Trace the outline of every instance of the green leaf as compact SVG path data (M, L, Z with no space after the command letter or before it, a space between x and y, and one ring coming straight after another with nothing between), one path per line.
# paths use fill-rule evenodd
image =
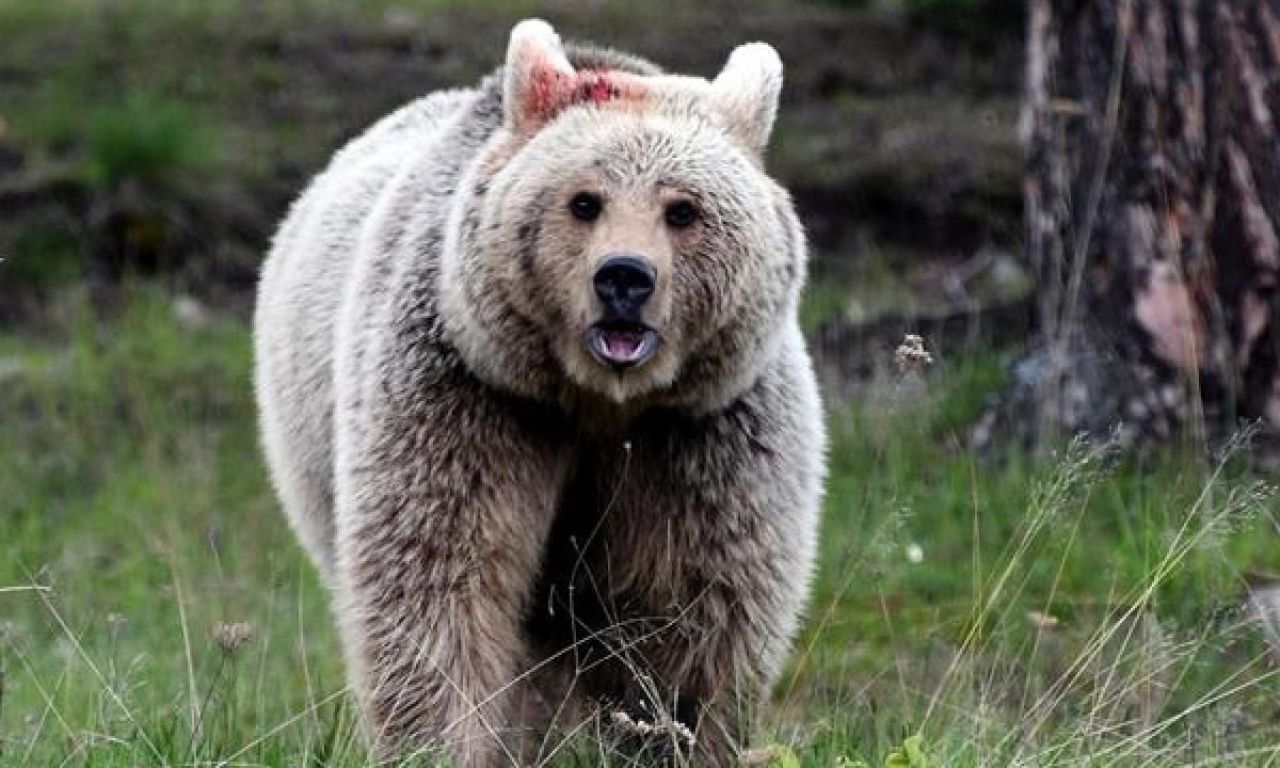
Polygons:
M910 768L929 768L929 762L925 754L923 747L923 737L919 734L915 734L904 741L903 747L909 762Z
M930 768L930 764L923 747L923 738L919 733L905 739L901 748L894 750L887 755L884 764L886 768Z

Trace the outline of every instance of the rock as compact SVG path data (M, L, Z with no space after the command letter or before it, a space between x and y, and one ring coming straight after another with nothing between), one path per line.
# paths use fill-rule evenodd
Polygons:
M0 359L0 382L15 378L24 373L26 369L26 365L18 357L4 357Z
M175 319L184 330L191 331L198 331L207 327L210 319L209 311L200 301L188 295L179 295L173 299L172 309Z

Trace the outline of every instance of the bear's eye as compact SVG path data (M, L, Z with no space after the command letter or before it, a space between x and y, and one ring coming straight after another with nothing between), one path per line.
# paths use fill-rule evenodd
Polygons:
M575 218L585 222L591 222L598 218L602 210L602 200L596 195L584 191L574 196L569 205L570 211Z
M675 228L684 228L689 226L694 223L698 217L698 210L690 201L679 201L667 206L665 214L665 219L668 225Z

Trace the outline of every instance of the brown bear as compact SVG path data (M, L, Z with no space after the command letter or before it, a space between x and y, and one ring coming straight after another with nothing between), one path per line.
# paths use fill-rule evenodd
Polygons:
M690 752L712 765L731 762L784 660L807 598L824 477L825 434L815 379L796 318L807 250L789 195L765 173L763 158L782 88L781 62L765 43L740 46L714 80L665 74L649 62L600 48L564 46L547 23L528 19L512 30L505 66L472 89L434 93L397 111L340 151L287 214L263 270L255 320L256 384L270 473L289 519L332 593L350 678L372 737L384 755L439 748L465 767L531 762L522 730L599 720L620 746L661 761Z

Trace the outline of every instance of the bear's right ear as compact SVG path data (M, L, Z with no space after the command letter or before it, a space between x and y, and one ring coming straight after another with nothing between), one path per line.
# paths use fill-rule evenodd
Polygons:
M528 19L518 23L511 32L506 58L504 77L504 122L507 128L518 135L530 135L555 116L556 112L563 107L563 95L571 86L576 74L566 56L559 37L548 23L539 19Z
M762 155L768 142L777 112L782 84L782 63L776 51L768 44L758 42L741 45L733 51L723 70L711 84L711 102L730 132L757 155Z

